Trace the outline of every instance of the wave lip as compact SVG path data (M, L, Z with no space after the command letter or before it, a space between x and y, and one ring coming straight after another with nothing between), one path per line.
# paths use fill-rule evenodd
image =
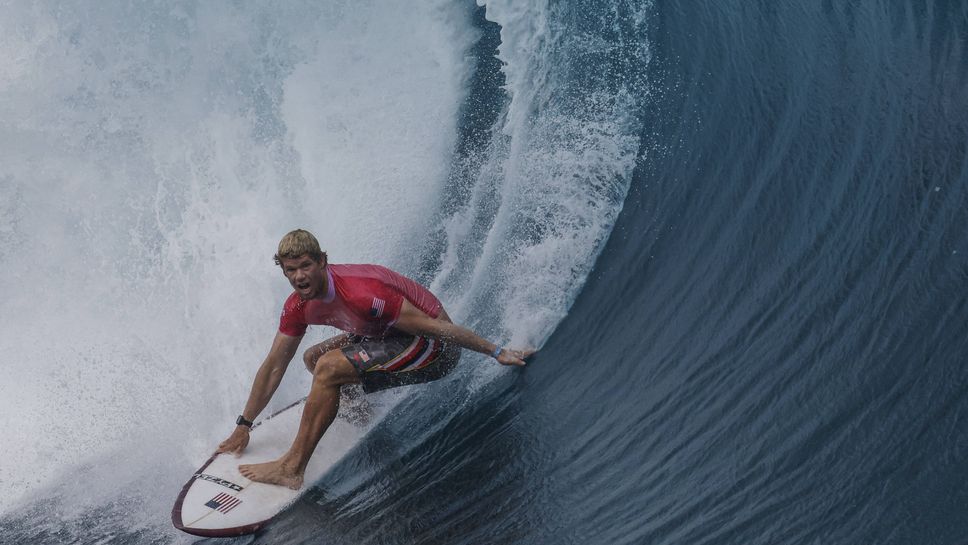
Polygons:
M638 155L642 108L648 96L647 68L650 56L644 6L633 9L619 2L603 17L588 21L576 16L587 6L549 6L516 2L492 1L483 3L487 19L500 25L499 56L505 81L506 107L493 128L493 135L476 178L467 182L473 188L464 208L447 221L448 245L435 286L462 285L460 308L476 310L498 302L500 309L479 320L494 322L512 343L539 346L567 312L610 232L627 193Z

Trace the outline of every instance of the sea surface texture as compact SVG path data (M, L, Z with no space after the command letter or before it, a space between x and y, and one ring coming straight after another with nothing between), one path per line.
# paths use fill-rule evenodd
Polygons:
M382 263L429 285L455 319L506 346L541 348L526 368L506 368L474 352L445 380L370 396L377 416L344 459L274 523L254 536L200 542L263 545L407 544L960 545L968 541L968 8L964 1L502 0L214 2L106 0L92 3L8 2L0 21L0 544L182 544L199 541L170 527L169 512L182 485L233 427L291 289L271 260L281 234L299 226L315 232L334 263ZM311 378L295 361L267 413L305 395ZM303 346L334 333L316 326Z

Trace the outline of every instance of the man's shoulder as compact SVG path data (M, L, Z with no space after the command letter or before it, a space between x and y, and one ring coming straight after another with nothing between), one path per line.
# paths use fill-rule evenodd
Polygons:
M379 278L391 274L399 274L384 266L375 264L330 264L331 271L336 275L345 278L352 278L356 277L363 278Z
M330 265L331 271L337 282L344 282L352 284L394 284L397 278L402 275L382 265L370 264L337 264L335 265Z
M299 311L303 308L305 302L295 290L285 299L283 306L283 315L290 314L294 312Z

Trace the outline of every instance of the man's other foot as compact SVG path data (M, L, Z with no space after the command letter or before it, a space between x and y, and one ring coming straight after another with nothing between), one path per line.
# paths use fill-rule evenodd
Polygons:
M239 466L240 473L247 478L253 481L283 486L287 487L294 490L301 488L303 481L303 474L296 471L279 459L275 461L257 464L248 464Z

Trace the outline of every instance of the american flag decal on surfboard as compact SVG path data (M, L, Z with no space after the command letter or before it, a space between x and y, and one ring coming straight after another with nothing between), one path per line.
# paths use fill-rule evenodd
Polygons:
M222 513L227 513L242 502L241 500L226 493L221 493L207 502L205 505Z

